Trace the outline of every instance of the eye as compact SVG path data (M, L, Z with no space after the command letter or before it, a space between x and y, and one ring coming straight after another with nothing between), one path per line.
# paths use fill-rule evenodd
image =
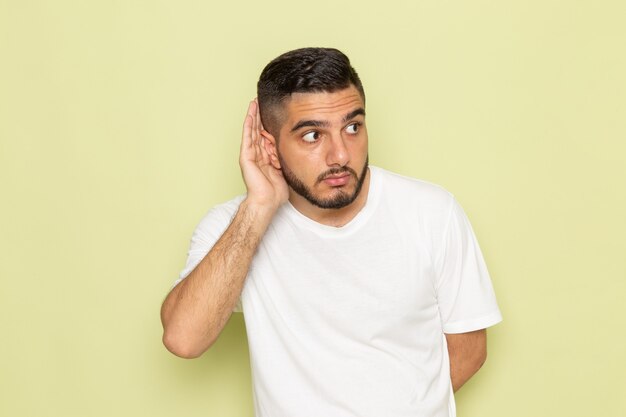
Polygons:
M360 123L356 122L347 126L346 129L347 133L351 134L355 134L358 133Z
M305 142L312 143L318 140L320 135L319 132L315 131L311 131L303 135L302 138Z

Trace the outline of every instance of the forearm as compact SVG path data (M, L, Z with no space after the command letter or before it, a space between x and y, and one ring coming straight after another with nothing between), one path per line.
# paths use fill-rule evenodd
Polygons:
M168 350L179 356L190 358L199 356L215 342L228 320L242 290L252 258L275 210L260 207L244 200L228 228L210 251L192 272L170 292L163 304L161 311L161 317L164 329L163 341Z
M452 384L454 392L458 391L481 367L486 359L486 330L483 329L473 332L458 334L446 334L450 364L450 371Z
M473 363L465 362L459 358L451 358L451 376L452 384L454 392L456 392L480 369L480 365Z

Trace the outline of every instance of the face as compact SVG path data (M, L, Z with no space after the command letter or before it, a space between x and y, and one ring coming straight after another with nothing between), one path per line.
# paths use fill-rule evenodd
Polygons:
M338 209L348 206L358 197L367 174L368 156L367 135L363 100L356 88L351 87L331 93L294 93L285 106L285 115L276 149L277 157L285 179L292 191L290 198L294 204L310 204L321 209Z

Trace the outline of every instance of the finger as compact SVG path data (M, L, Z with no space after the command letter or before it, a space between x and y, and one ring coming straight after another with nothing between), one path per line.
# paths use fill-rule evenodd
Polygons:
M261 137L262 146L262 151L263 163L268 164L269 164L271 159L270 154L268 151L269 143L268 139L264 137Z
M255 141L256 155L256 161L260 163L261 162L263 161L263 150L262 141L263 137L257 136L257 140Z
M253 100L249 104L247 111L246 116L244 120L244 127L249 119L252 118L252 120L255 116L255 110L254 108L256 105Z
M246 155L244 156L249 157L251 152L254 152L254 145L251 140L252 122L252 118L248 115L246 115L246 120L245 118L241 143L240 150L241 155Z
M248 109L247 114L253 117L255 116L256 112L256 104L255 100L251 100L253 101L250 101Z
M251 115L252 121L252 135L253 145L255 148L256 156L255 154L255 159L258 163L262 162L263 158L262 153L262 144L261 142L262 138L259 133L257 123L258 105L255 99L252 102L253 110L254 114Z
M264 130L261 119L260 112L260 107L258 103L258 98L255 98L255 101L257 105L256 118L256 127L260 133L263 129Z
M257 118L256 116L258 112L258 106L255 100L253 100L250 104L250 111L249 113L252 119L252 139L255 143L256 142L258 137L257 130Z
M247 150L251 148L253 144L252 141L252 127L254 119L253 118L253 105L252 101L249 105L248 110L246 116L244 120L242 136L241 149L242 153Z

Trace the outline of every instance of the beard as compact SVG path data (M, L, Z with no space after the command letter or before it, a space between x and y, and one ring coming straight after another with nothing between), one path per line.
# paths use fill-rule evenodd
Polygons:
M335 191L335 195L326 199L317 197L307 185L295 175L282 158L279 152L277 153L284 179L290 188L296 193L304 198L310 203L317 207L324 209L339 209L347 206L356 200L361 190L366 177L368 166L368 157L367 157L359 176L352 168L348 167L332 168L319 175L314 185L321 183L327 176L348 173L356 180L356 185L352 194L339 188Z

